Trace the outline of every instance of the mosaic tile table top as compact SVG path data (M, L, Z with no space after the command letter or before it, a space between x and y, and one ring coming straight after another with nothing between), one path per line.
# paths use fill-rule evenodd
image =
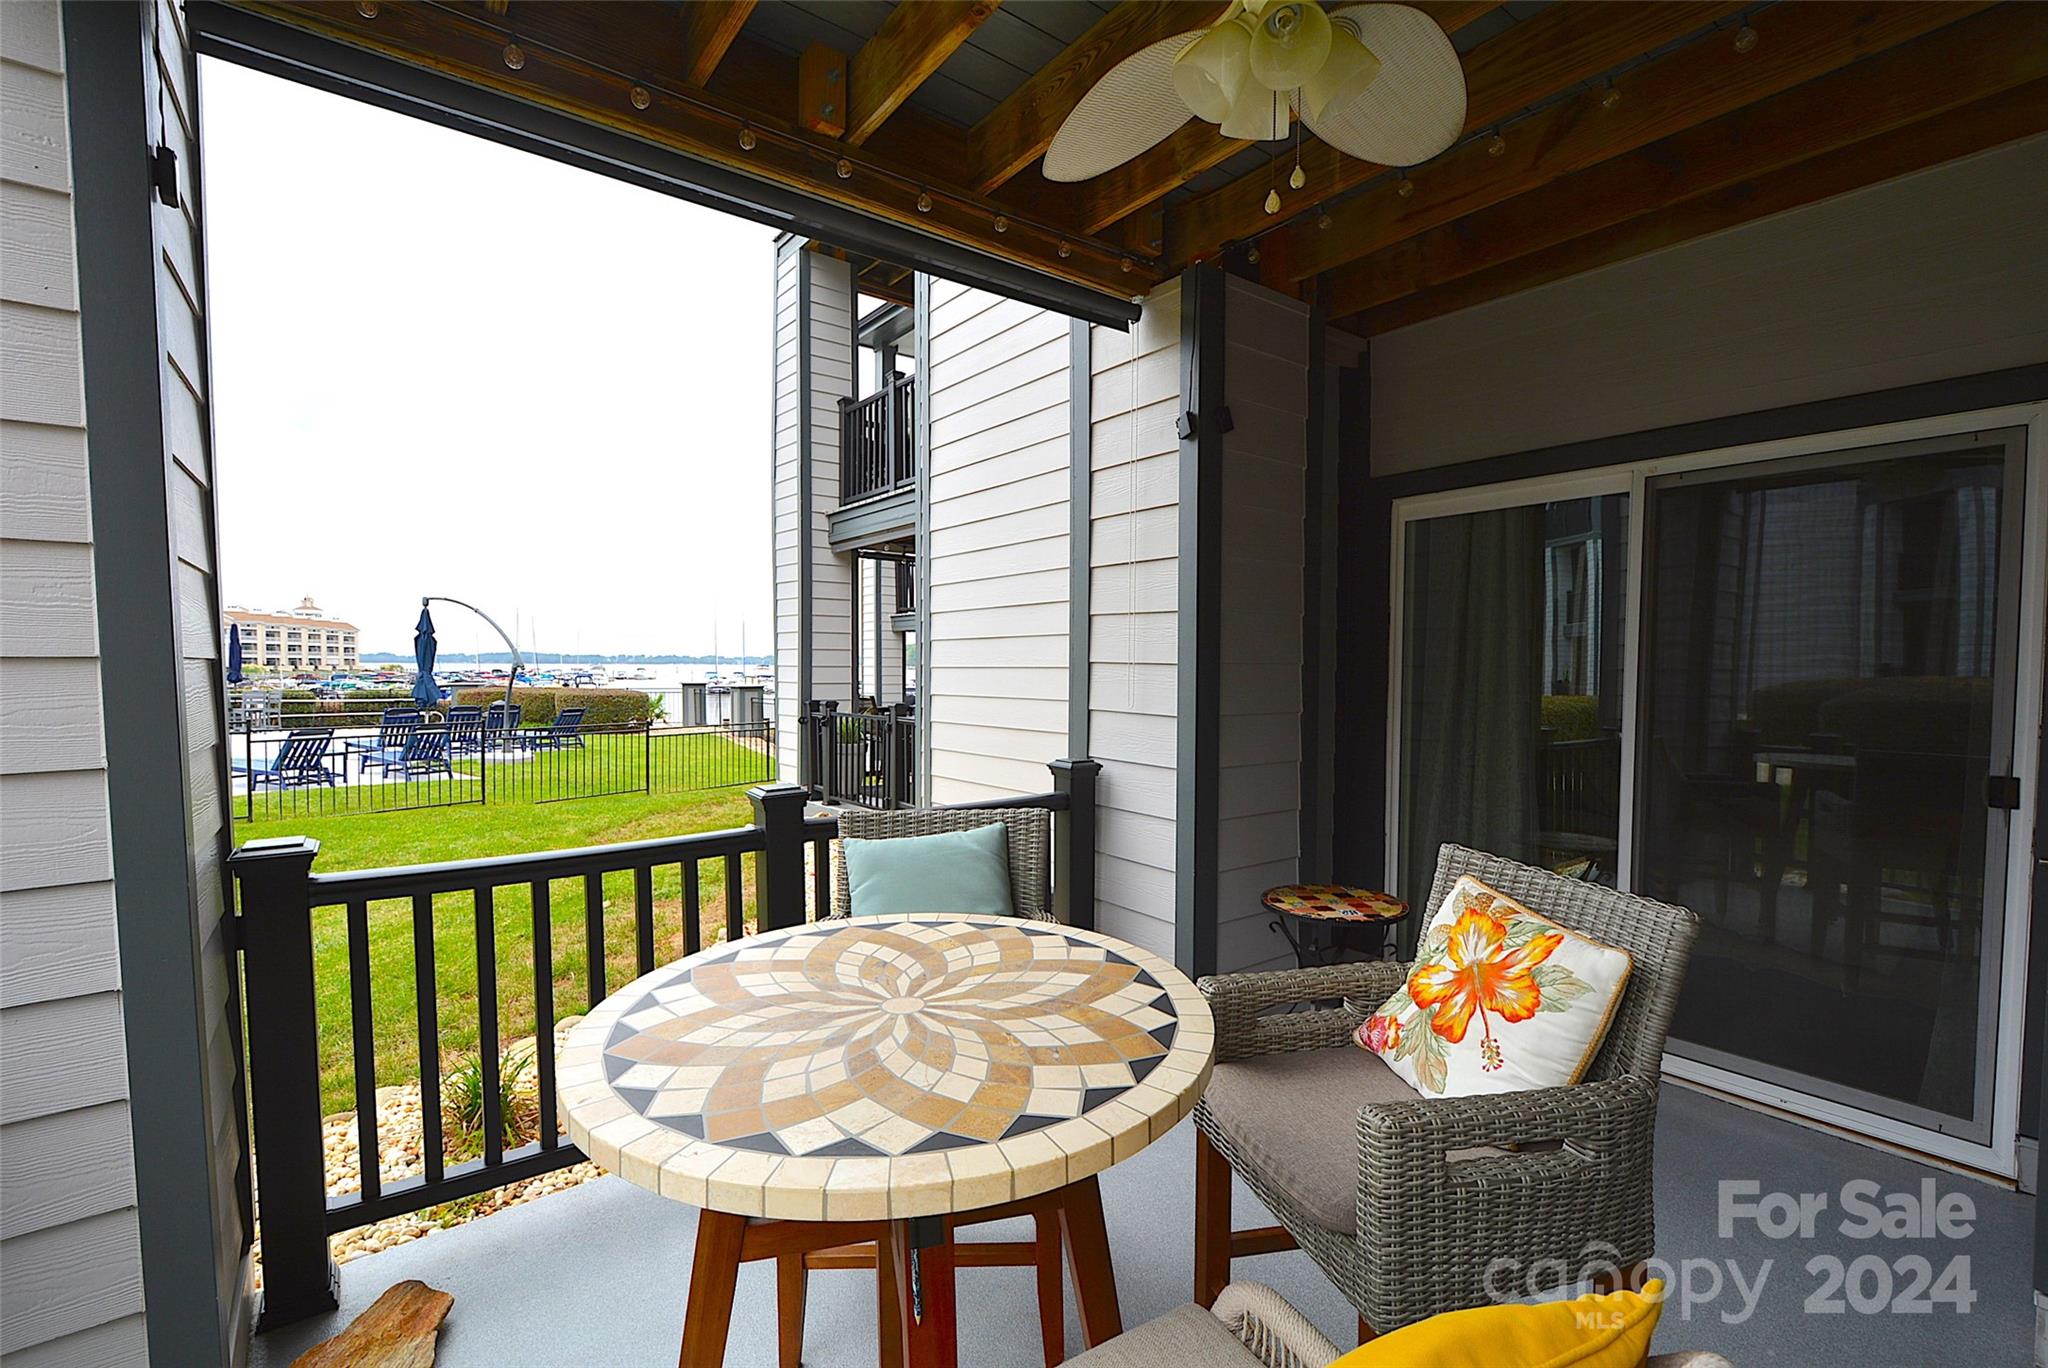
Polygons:
M1263 896L1264 904L1273 911L1314 919L1366 922L1392 922L1405 917L1409 911L1407 901L1370 889L1337 885L1288 885L1269 889Z
M926 914L825 922L723 944L652 972L608 997L572 1030L559 1056L558 1093L570 1136L604 1168L670 1198L731 1214L805 1220L879 1220L973 1210L1054 1190L1130 1157L1192 1110L1211 1073L1214 1035L1209 1007L1185 975L1152 954L1100 933L1008 918Z

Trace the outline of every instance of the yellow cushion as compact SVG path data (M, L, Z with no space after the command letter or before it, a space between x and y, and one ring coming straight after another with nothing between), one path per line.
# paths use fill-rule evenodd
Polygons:
M1588 1295L1570 1301L1483 1307L1440 1315L1376 1338L1339 1358L1330 1368L1641 1368L1660 1314L1663 1283L1653 1278L1640 1293L1629 1291Z

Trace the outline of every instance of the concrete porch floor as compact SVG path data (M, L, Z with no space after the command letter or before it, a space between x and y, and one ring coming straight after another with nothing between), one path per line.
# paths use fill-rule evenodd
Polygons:
M1661 1102L1657 1167L1659 1255L1692 1281L1693 1305L1667 1304L1657 1349L1714 1348L1745 1368L1763 1364L1913 1368L1936 1363L2021 1364L2028 1360L2033 1326L2031 1276L2033 1199L1759 1114L1669 1085ZM257 1337L251 1368L285 1368L302 1350L337 1331L395 1281L418 1277L456 1298L439 1343L442 1368L500 1368L504 1365L666 1365L676 1359L696 1212L608 1177L346 1265L337 1313ZM1188 1300L1192 1277L1192 1123L1101 1177L1125 1323L1132 1326ZM1028 1269L963 1271L960 1361L971 1368L1036 1368L1041 1359ZM1875 1268L1832 1291L1840 1312L1807 1311L1808 1298L1828 1289L1808 1261L1833 1255L1846 1264L1868 1254L1891 1265L1916 1254L1937 1274L1961 1254L1975 1300L1964 1313L1940 1302L1925 1313L1859 1313L1850 1301L1877 1292ZM1969 1200L1973 1232L1961 1239L1854 1239L1840 1233L1843 1184L1860 1178L1917 1199L1924 1180ZM811 1277L804 1362L817 1368L862 1368L875 1362L872 1274L820 1271ZM1725 1239L1718 1232L1720 1182L1747 1180L1772 1192L1827 1194L1814 1237L1765 1238L1747 1221ZM1237 1274L1278 1288L1341 1346L1355 1340L1355 1316L1304 1256L1296 1252L1240 1261ZM734 1368L773 1368L775 1361L774 1269L766 1262L743 1267L727 1361ZM1240 1228L1270 1222L1240 1186L1236 1219ZM1732 1260L1748 1285L1764 1280L1747 1317L1729 1272ZM1071 1353L1081 1344L1070 1295L1067 1333ZM1901 1273L1890 1278L1891 1295L1902 1294L1913 1280ZM992 1238L1022 1235L991 1226Z

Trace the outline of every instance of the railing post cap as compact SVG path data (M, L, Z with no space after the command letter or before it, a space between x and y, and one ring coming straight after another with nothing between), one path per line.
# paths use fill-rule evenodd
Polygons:
M300 836L251 839L238 847L231 853L231 864L244 864L282 860L303 860L309 862L317 856L321 848L320 842L315 838Z
M776 783L751 786L747 791L748 798L758 804L785 804L794 801L807 800L809 791L804 786L788 783Z
M1049 763L1049 768L1056 772L1099 773L1102 767L1101 762L1085 757L1055 759Z

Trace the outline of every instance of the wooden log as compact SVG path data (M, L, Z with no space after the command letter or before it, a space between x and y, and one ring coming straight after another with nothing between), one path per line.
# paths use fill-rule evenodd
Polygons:
M439 1328L453 1306L453 1296L413 1279L395 1283L339 1334L311 1348L294 1361L293 1368L432 1368Z

